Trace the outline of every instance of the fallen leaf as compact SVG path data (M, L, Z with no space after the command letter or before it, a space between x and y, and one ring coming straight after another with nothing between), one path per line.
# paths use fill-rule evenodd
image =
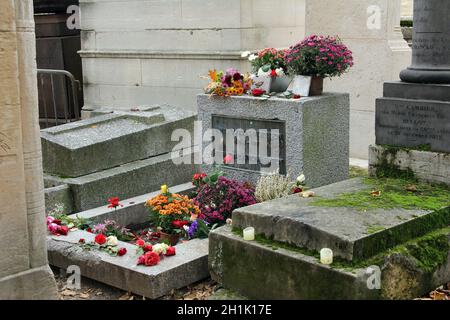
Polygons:
M90 295L86 293L83 293L78 296L82 299L89 299Z
M418 190L417 191L417 186L415 185L407 185L405 189L407 190L405 191L413 192L417 192Z
M98 296L103 295L103 292L101 291L99 291L95 294Z
M89 128L97 128L97 125L93 125Z
M61 295L66 296L72 296L72 297L77 295L78 294L74 291L69 289L65 289L65 290L61 292Z
M434 291L430 293L430 297L434 300L447 300L446 294L441 292L435 291Z
M381 191L377 190L371 192L371 196L376 197L380 197L381 195Z
M312 191L304 191L306 192L302 192L301 195L304 198L308 198L316 196L314 195L316 194Z

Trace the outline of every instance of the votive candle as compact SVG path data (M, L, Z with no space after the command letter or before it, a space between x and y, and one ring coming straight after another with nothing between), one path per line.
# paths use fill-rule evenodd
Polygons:
M331 265L333 262L333 252L331 249L327 248L323 248L320 252L320 262L325 265Z
M252 241L255 240L255 229L253 227L249 227L243 230L243 236L244 240L248 241Z

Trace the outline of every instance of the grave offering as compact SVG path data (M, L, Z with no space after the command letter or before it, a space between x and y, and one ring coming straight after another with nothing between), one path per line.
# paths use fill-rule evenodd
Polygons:
M450 184L450 46L450 26L447 22L450 11L450 2L443 0L428 1L422 0L415 0L414 5L414 29L412 66L399 75L403 82L389 82L384 84L384 97L377 99L376 110L376 146L370 147L369 158L371 171L375 174L381 174L386 170L397 169L410 172L419 178L426 181Z
M343 180L348 177L349 152L349 94L327 93L321 96L296 99L287 99L272 97L270 99L247 96L222 97L205 95L198 95L198 119L202 121L203 139L203 171L210 172L214 169L214 163L210 161L212 156L216 160L215 164L222 164L222 168L228 176L255 184L262 175L272 174L277 171L281 174L289 174L295 177L303 172L307 178L307 184L312 187L320 186ZM214 152L210 152L212 135L219 132L221 136L214 139ZM230 159L223 165L224 157Z
M55 198L63 200L67 208L73 208L73 212L83 211L103 205L108 197L115 196L124 199L140 195L159 188L161 184L175 185L189 181L196 170L195 165L175 165L171 152L178 141L171 141L171 133L177 129L185 129L192 133L195 115L169 106L146 107L135 111L97 111L98 116L77 122L42 130L41 135L45 176L47 184L55 188L47 193L48 202ZM195 151L189 150L181 154L185 156Z
M169 294L172 290L184 287L203 279L209 276L207 264L208 240L197 238L181 242L171 247L159 236L151 234L146 235L138 231L149 224L149 213L145 203L161 194L161 190L133 198L122 200L111 198L108 205L69 216L60 215L55 212L47 219L49 234L47 238L49 261L51 265L65 269L73 264L79 266L82 275L100 282L153 299ZM170 188L172 192L184 195L190 193L194 186L189 183Z

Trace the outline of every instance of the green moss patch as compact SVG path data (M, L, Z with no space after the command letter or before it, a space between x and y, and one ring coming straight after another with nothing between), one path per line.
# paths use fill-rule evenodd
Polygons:
M425 183L421 183L414 179L404 179L382 178L378 179L372 178L366 178L362 181L367 185L366 189L357 192L349 193L344 193L332 199L328 199L317 197L311 203L312 206L326 207L348 207L363 211L374 209L388 209L401 208L411 210L430 210L435 211L450 206L450 187L444 186L433 185Z

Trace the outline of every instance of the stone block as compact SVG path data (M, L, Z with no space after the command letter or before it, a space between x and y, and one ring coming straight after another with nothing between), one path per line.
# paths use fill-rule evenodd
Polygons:
M69 185L73 195L75 212L78 212L101 206L107 203L107 199L111 197L117 197L124 199L148 193L153 190L158 190L162 184L173 185L181 184L191 180L193 174L197 172L197 167L193 164L186 164L176 165L170 153L142 160L132 162L113 168L75 178L64 178L53 176L46 176L46 180ZM182 154L186 156L193 156L195 151L191 150Z
M168 106L162 107L151 107L141 112L117 112L47 129L41 131L41 137L43 153L44 169L45 173L67 177L76 177L111 168L127 163L170 152L177 142L171 142L171 134L176 129L182 128L192 132L195 116L191 113Z
M371 175L376 176L378 170L383 168L387 164L400 170L413 172L416 178L422 181L433 183L450 185L450 154L425 151L413 150L383 146L373 145L369 147L369 171Z
M368 194L372 191L371 186L364 184L360 178L356 178L314 189L315 197L306 199L298 195L294 195L238 209L233 212L233 227L244 229L250 226L255 228L255 232L275 241L286 243L318 252L323 248L329 248L333 250L335 256L348 260L359 260L367 258L400 244L410 239L421 236L435 228L441 228L446 226L450 218L450 202L448 207L435 211L430 210L382 209L373 209L362 212L355 208L337 207L322 207L311 204L318 198L326 198L331 199L341 194L367 190ZM376 233L372 229L375 225L377 229ZM424 228L424 224L429 227Z
M376 106L376 144L415 148L427 145L433 151L450 153L450 96L448 93L450 85L437 85L397 84L385 83L385 97L377 99Z
M229 225L212 231L209 238L209 266L212 278L218 282L225 288L251 299L270 300L284 299L289 300L338 300L413 299L424 295L450 280L450 229L446 228L408 242L398 248L399 253L384 252L377 260L367 261L358 266L334 263L330 266L322 265L317 257L289 247L284 247L272 241L244 241L242 237L231 231ZM414 250L420 246L439 256L439 261L426 261L428 255L421 256ZM424 266L424 262L431 265Z
M45 188L44 193L45 191L45 206L46 212L48 212L55 208L58 205L63 205L66 213L70 214L70 213L74 212L72 194L69 186L65 184L61 184L63 185L58 185Z
M48 236L48 243L49 263L54 266L65 269L72 264L80 267L81 275L120 289L144 296L151 299L155 299L170 293L172 290L184 287L208 277L208 239L196 239L176 245L176 255L162 260L158 265L151 267L137 265L138 254L136 254L137 246L119 241L119 247L127 248L127 255L120 257L114 257L104 252L96 250L84 251L78 244L79 239L83 238L88 242L93 241L95 235L84 231L74 231L65 236Z
M380 290L368 290L366 278L362 269L351 272L337 269L322 265L313 257L281 248L276 249L262 245L254 241L249 242L234 234L229 227L225 226L212 231L209 238L209 265L211 277L225 288L233 290L251 299L270 300L294 300L317 299L321 300L350 299L379 299Z
M307 178L308 185L314 187L328 184L346 179L348 175L349 153L349 102L347 94L326 93L322 96L303 98L296 101L278 98L264 99L245 96L224 98L215 96L198 95L198 118L202 123L203 133L212 128L219 129L225 133L225 129L254 129L258 131L266 128L279 130L278 142L280 147L280 155L272 155L268 157L279 163L280 173L295 175L304 173ZM245 153L246 161L245 165L231 166L227 165L223 168L229 176L255 183L263 173L263 167L258 167L261 160L261 150L269 147L260 145L258 164L255 168L248 159L253 156L248 149ZM203 147L204 153L210 143L205 137ZM220 146L218 153L227 153L224 147ZM204 165L204 170L212 170L212 165ZM253 143L248 138L246 143Z

